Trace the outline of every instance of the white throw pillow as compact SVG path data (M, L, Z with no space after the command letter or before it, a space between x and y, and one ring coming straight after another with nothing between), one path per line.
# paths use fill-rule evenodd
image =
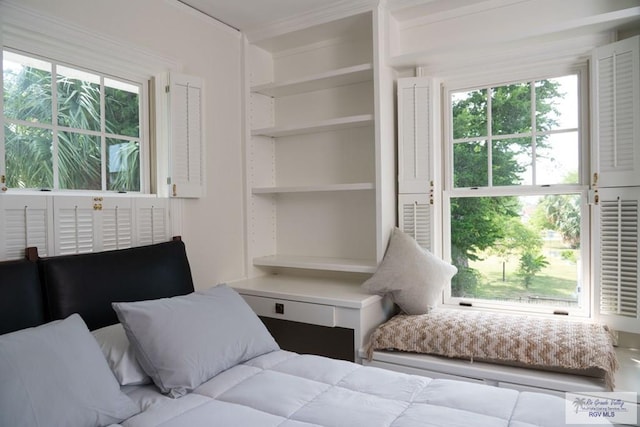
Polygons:
M0 336L0 426L25 427L95 427L118 423L140 411L137 405L121 391L119 385L85 323L77 313L66 319Z
M383 296L389 294L394 302L406 313L412 315L425 314L437 306L441 300L444 287L450 285L451 279L457 272L457 268L437 257L430 252L420 247L414 239L397 228L394 228L384 257L377 270L372 277L363 283L362 287L369 292Z
M203 291L198 291L187 295L161 299L128 303L113 303L114 308L125 330L140 365L162 392L176 398L184 395L224 370L257 356L280 349L262 322L237 292L224 284Z
M123 327L120 323L115 324L92 331L94 337L98 343L111 369L121 386L128 385L139 385L151 383L151 379L144 371L136 359L133 349L130 344Z

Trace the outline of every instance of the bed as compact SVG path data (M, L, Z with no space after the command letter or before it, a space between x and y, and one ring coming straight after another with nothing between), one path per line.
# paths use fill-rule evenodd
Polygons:
M520 427L565 425L566 400L562 398L483 385L415 376L333 359L281 350L258 318L236 292L223 283L195 293L184 243L178 240L149 246L99 253L0 263L0 426L121 426L125 427L274 426L290 427L317 426L503 426Z

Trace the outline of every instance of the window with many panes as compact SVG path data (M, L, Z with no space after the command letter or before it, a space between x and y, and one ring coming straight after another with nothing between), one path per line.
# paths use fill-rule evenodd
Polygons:
M580 95L585 76L580 70L541 78L463 88L447 88L446 93L448 112L444 198L444 247L459 270L445 294L447 303L534 311L587 312L589 304L589 286L584 281L587 260L588 226L587 187L583 181L581 166L583 138L580 119L584 101Z
M4 136L3 144L7 187L12 188L59 190L82 190L128 192L138 192L142 190L141 160L144 144L141 124L143 96L141 84L22 53L3 50L3 114Z

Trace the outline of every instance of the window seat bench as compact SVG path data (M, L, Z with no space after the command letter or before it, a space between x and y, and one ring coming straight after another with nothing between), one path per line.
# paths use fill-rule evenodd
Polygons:
M361 350L362 364L400 372L425 376L433 378L462 380L524 391L534 391L563 396L565 392L604 392L609 390L604 378L570 373L563 373L523 367L512 366L487 362L482 362L451 358L427 354L386 350L374 350L369 360L364 350Z
M453 309L437 309L426 315L412 316L399 314L378 327L372 334L367 348L362 351L363 363L388 369L440 378L453 378L486 383L499 386L522 389L533 389L559 394L569 391L611 391L614 383L614 373L619 366L611 335L603 326L560 319Z

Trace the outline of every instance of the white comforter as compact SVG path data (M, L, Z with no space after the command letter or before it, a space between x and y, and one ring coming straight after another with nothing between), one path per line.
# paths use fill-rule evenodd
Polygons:
M134 388L128 392L146 410L122 423L123 427L233 427L270 426L293 427L325 426L366 427L388 426L399 427L430 426L462 427L477 426L503 426L520 427L565 425L565 404L563 399L553 396L448 380L436 380L315 356L276 351L261 356L223 372L199 387L193 393L178 399L172 399L155 392L152 386Z

